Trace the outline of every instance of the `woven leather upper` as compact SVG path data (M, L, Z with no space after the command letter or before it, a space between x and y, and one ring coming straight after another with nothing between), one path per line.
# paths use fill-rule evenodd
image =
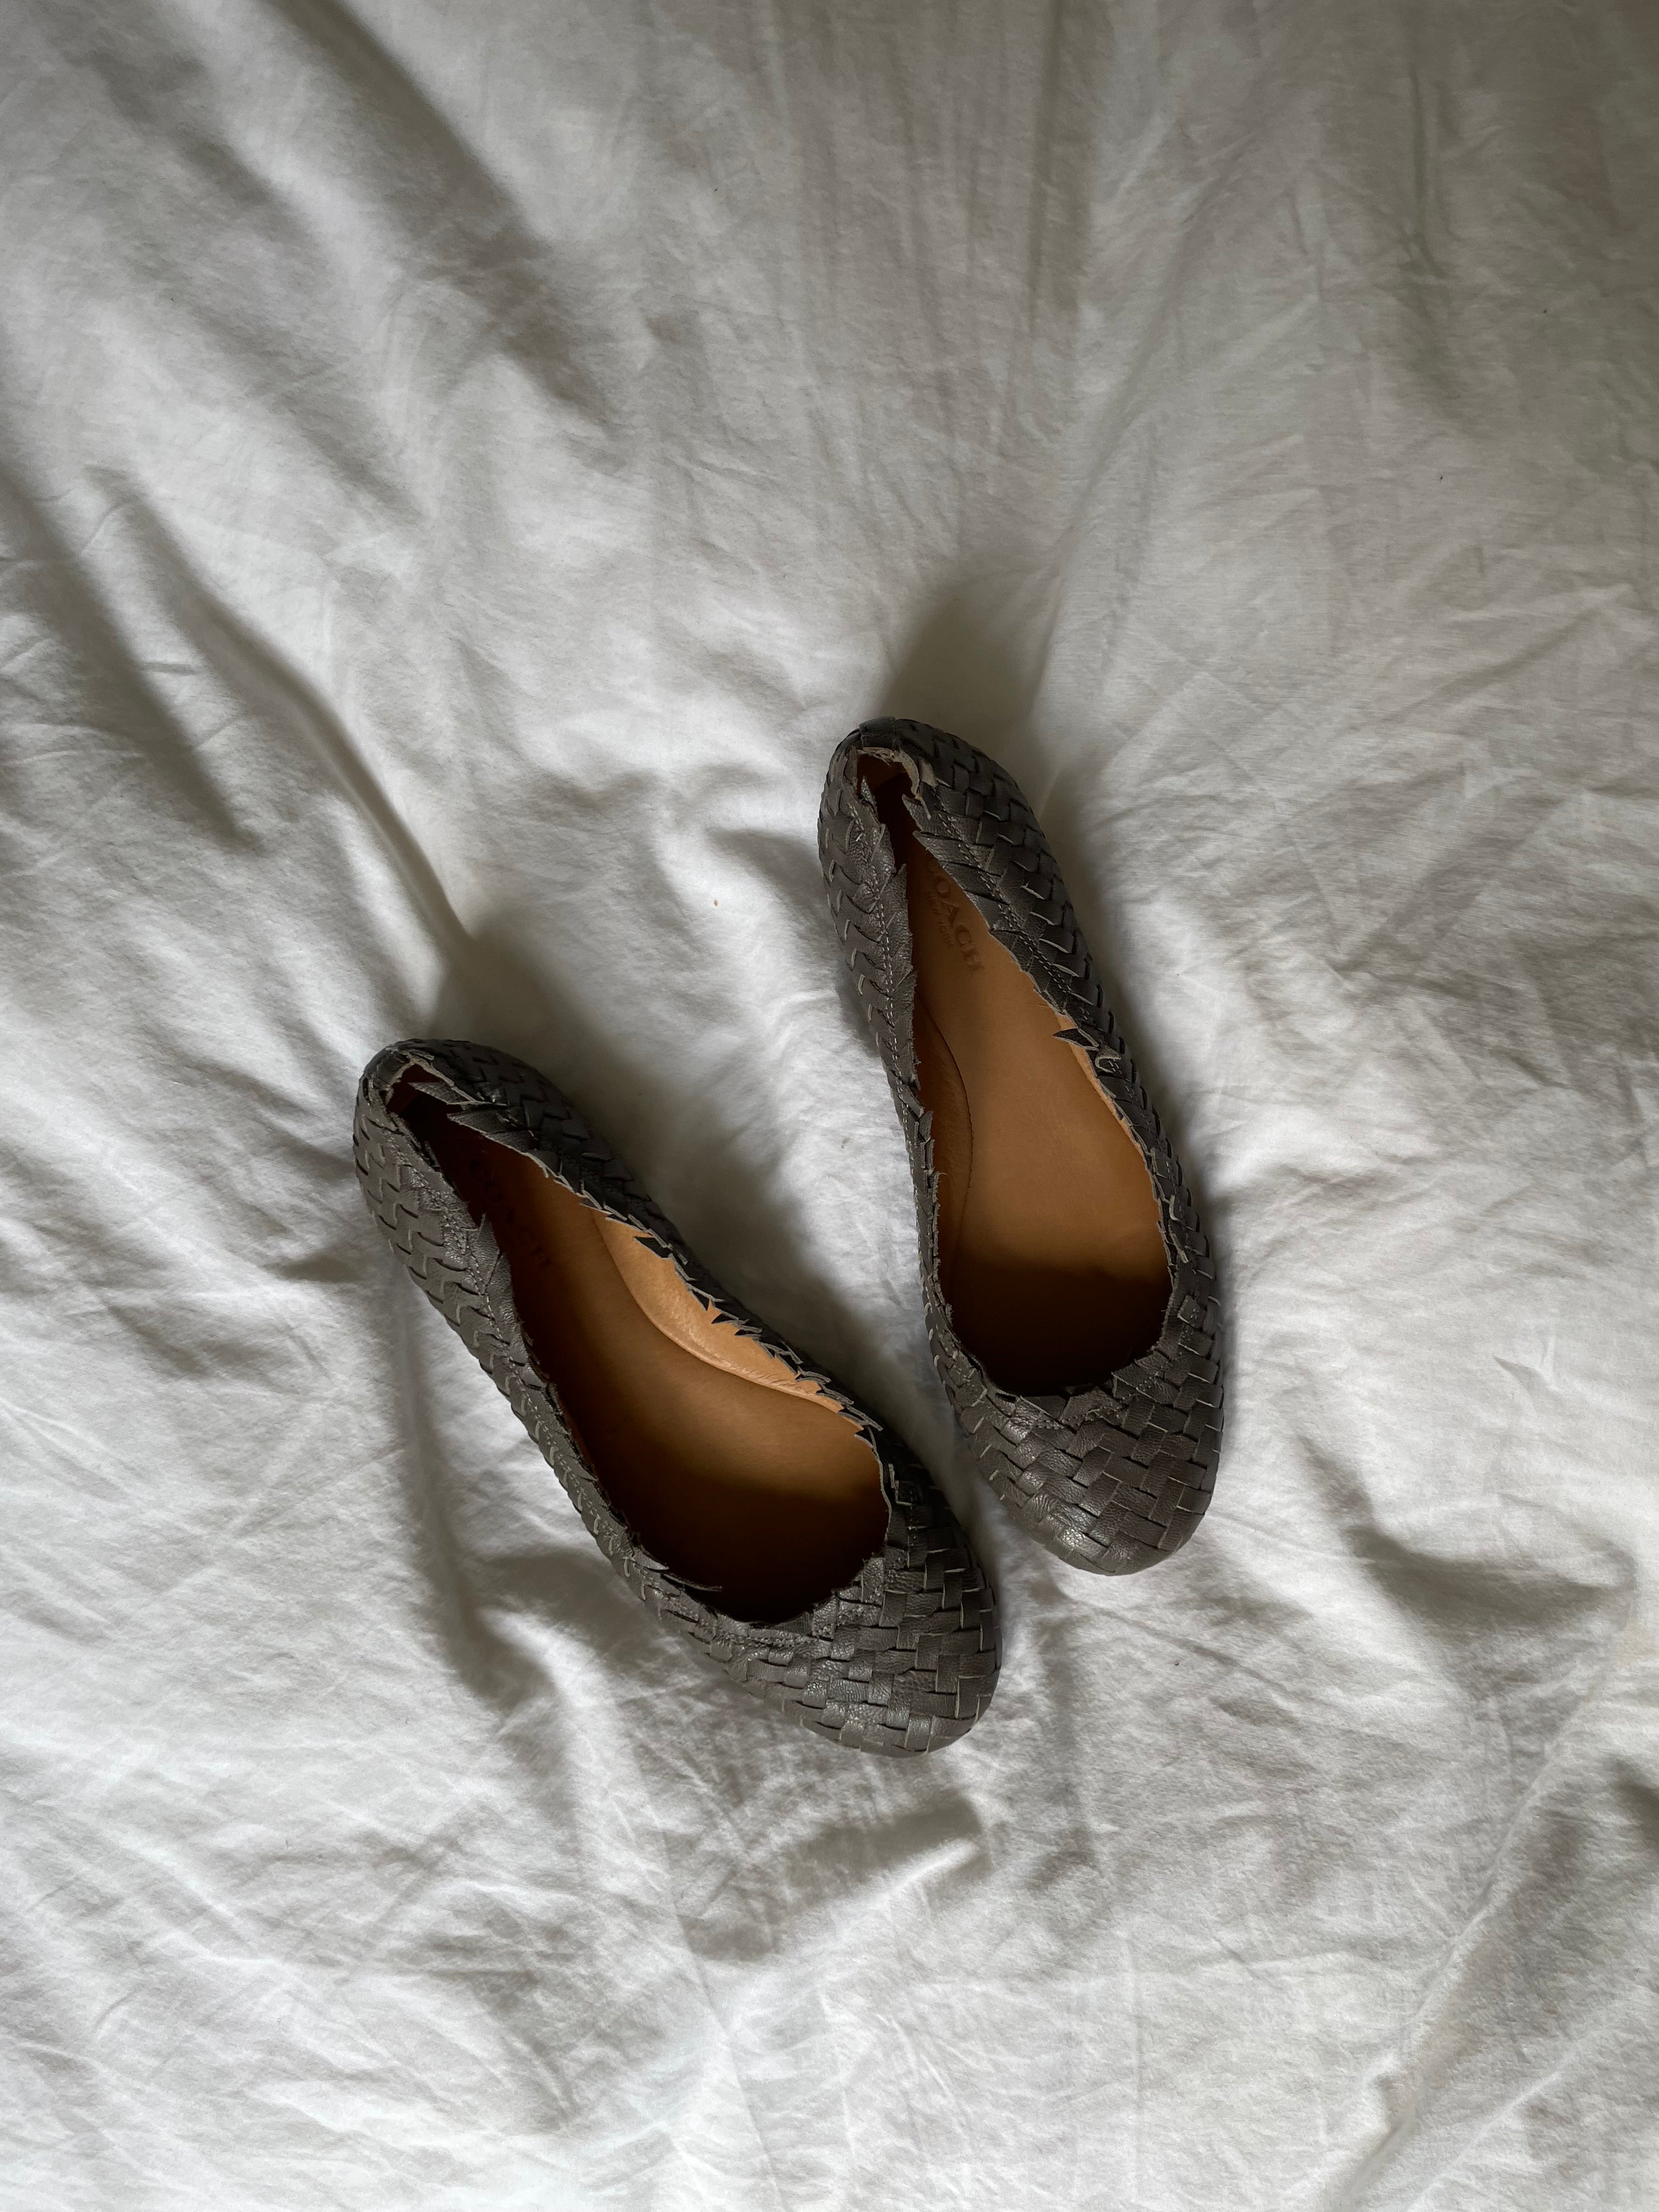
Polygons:
M464 1042L405 1041L377 1054L360 1082L354 1134L356 1169L371 1212L405 1267L489 1373L554 1470L607 1559L652 1611L773 1709L851 1747L896 1754L926 1752L964 1734L991 1699L1000 1657L995 1595L945 1499L903 1444L721 1289L690 1253L669 1222L551 1084L511 1055ZM546 1172L605 1214L639 1231L709 1309L758 1341L853 1417L875 1451L890 1514L885 1543L851 1583L805 1615L781 1625L750 1625L716 1611L640 1547L611 1508L570 1434L555 1394L527 1346L514 1304L508 1268L489 1228L476 1222L432 1158L387 1103L397 1084L413 1067L459 1121L534 1158Z
M1180 1169L1116 1029L1048 844L1018 787L991 759L962 740L917 722L886 720L865 724L842 742L830 763L820 817L820 848L836 927L888 1075L905 1136L916 1196L925 1305L936 1364L987 1480L1037 1538L1072 1564L1104 1573L1133 1572L1179 1549L1201 1518L1212 1489L1222 1425L1218 1309L1210 1254ZM913 1034L914 978L904 883L885 827L858 770L861 757L898 763L908 773L907 804L921 843L962 889L1058 1017L1057 1032L1085 1049L1103 1089L1142 1153L1156 1193L1172 1288L1161 1334L1151 1350L1100 1383L1068 1395L1027 1396L1001 1389L957 1338L940 1285L937 1186L928 1116L920 1097Z

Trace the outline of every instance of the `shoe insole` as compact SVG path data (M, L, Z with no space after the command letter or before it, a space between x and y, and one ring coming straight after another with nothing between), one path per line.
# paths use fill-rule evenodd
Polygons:
M708 1312L669 1261L548 1176L527 1156L455 1122L441 1103L417 1089L418 1073L399 1085L390 1104L431 1154L475 1219L489 1224L506 1261L527 1346L560 1403L605 1497L637 1542L733 1618L758 1622L789 1620L843 1587L884 1542L889 1516L875 1453L850 1417L763 1346Z
M1097 1382L1157 1341L1171 1289L1156 1194L1139 1151L1101 1088L1081 1048L1060 1041L1061 1021L1011 954L995 939L973 902L920 842L902 800L905 772L872 760L865 771L903 869L916 984L914 1017L920 1096L931 1114L939 1190L941 1285L957 1335L999 1385L1024 1393L1054 1392Z

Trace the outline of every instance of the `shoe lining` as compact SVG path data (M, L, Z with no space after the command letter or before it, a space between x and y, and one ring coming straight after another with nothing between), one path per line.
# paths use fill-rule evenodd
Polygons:
M957 1336L1001 1388L1029 1394L1052 1393L1097 1383L1158 1341L1171 1290L1155 1190L1138 1146L1101 1087L1084 1051L1058 1037L1059 1018L1011 954L996 940L969 897L921 842L904 801L908 774L893 763L866 757L860 765L903 870L915 981L914 1029L921 1100L931 1114L939 1196L940 1284Z
M457 1121L412 1072L394 1090L389 1104L435 1162L476 1221L489 1223L506 1261L526 1341L611 1505L643 1549L732 1617L757 1624L793 1619L846 1585L884 1543L889 1516L875 1453L851 1417L768 1349L706 1310L669 1260L649 1250L638 1233L602 1214L546 1174L532 1158Z

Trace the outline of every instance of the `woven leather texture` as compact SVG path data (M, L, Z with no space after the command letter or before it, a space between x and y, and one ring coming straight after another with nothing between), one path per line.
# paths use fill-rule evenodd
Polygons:
M840 744L830 763L820 817L820 848L836 927L887 1073L904 1133L916 1197L925 1306L937 1368L984 1476L1033 1534L1071 1564L1103 1573L1133 1572L1170 1555L1187 1541L1210 1501L1223 1425L1218 1309L1210 1254L1182 1174L1116 1028L1048 844L1018 787L991 759L963 741L921 723L886 720L865 724ZM959 885L1058 1017L1056 1031L1085 1048L1103 1088L1141 1151L1156 1192L1173 1289L1160 1338L1152 1350L1098 1385L1063 1395L1023 1396L1000 1389L956 1337L939 1281L937 1186L928 1116L920 1099L912 1030L914 986L905 890L888 834L857 770L861 756L900 763L910 778L907 803L922 846Z
M611 1564L651 1612L772 1709L850 1747L898 1755L925 1753L963 1735L990 1702L1000 1656L995 1595L946 1501L908 1449L724 1291L692 1256L668 1220L550 1083L512 1056L465 1042L408 1041L380 1052L364 1073L358 1093L353 1149L368 1207L404 1266L503 1392ZM643 1235L650 1249L667 1257L704 1304L764 1346L852 1415L876 1452L890 1514L884 1546L848 1584L808 1613L780 1626L743 1623L716 1611L640 1547L608 1504L524 1340L506 1263L488 1226L478 1225L430 1156L387 1104L392 1091L413 1066L461 1122L530 1155L568 1190Z

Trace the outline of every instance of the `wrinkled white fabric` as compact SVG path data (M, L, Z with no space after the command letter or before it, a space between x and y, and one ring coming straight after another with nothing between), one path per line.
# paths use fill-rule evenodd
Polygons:
M0 1272L4 1462L0 2203L18 2212L1182 2211L1548 2212L1656 2203L1655 1401L1659 36L1648 3L993 0L2 0L0 430L6 480ZM646 1618L605 1565L504 1405L379 1244L353 1183L353 1083L380 1044L435 1031L516 1048L565 1085L726 1281L908 1434L971 1520L1003 1595L1007 1655L995 1705L964 1745L912 1765L859 1759L773 1722ZM884 708L921 714L994 750L1038 807L1210 1230L1227 1302L1228 1441L1212 1516L1179 1560L1121 1584L1079 1576L1035 1549L971 1476L927 1360L901 1141L828 926L813 839L823 767L844 729Z

